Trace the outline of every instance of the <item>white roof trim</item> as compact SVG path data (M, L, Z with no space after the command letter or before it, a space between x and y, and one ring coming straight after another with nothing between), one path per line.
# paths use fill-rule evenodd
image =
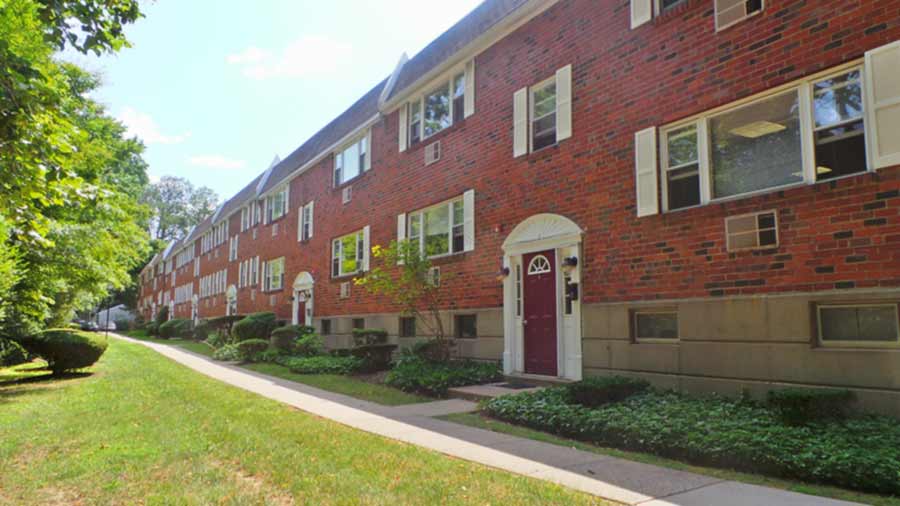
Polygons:
M390 95L398 77L403 67L408 60L407 52L403 52L393 72L386 83L379 97L378 104L379 110L383 106L385 102Z
M257 185L255 194L258 199L262 190L265 186L273 170L277 164L281 161L280 157L276 154L267 170L264 173Z

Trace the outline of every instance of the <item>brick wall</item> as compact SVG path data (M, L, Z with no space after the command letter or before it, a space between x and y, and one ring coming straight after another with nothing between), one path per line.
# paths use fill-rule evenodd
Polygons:
M370 224L372 244L385 244L396 237L396 216L460 195L470 187L476 190L476 250L441 260L446 308L466 309L502 306L502 288L495 278L502 253L500 245L514 226L533 214L547 212L568 216L586 231L583 246L583 302L593 302L853 288L900 285L900 168L638 219L635 212L633 135L637 130L669 123L863 56L865 51L900 38L900 0L769 2L764 13L716 34L711 0L693 0L634 30L629 30L628 1L569 0L561 2L484 51L476 59L476 114L400 154L397 149L398 113L389 114L372 127L373 169L351 182L354 198L345 206L331 183L333 161L330 156L291 182L289 215L277 221L279 232L273 238L272 225L260 225L257 239L241 233L239 261L259 255L262 262L282 256L286 258L285 288L275 295L275 305L258 288L255 300L250 300L250 287L240 290L238 312L273 310L282 318L290 318L292 281L299 272L308 270L316 280L315 313L320 316L391 312L397 309L353 286L350 299L338 299L340 280L330 279L330 240ZM573 137L553 147L517 159L512 156L512 95L517 89L541 82L567 63L573 65ZM777 208L780 219L780 247L771 250L737 253L725 251L724 216ZM298 208L310 200L315 200L315 236L307 243L297 243ZM201 261L201 276L229 267L228 285L238 283L238 262L227 262L227 241L216 259ZM224 295L200 303L200 317L224 314ZM441 140L443 159L425 168L423 146ZM239 230L239 212L228 227L232 236Z

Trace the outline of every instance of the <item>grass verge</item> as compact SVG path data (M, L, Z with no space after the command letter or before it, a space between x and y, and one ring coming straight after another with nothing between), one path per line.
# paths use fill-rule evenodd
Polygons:
M186 350L206 356L211 357L215 350L210 346L204 342L180 339L176 338L170 339L161 339L149 336L145 330L134 330L130 331L120 332L120 334L139 340L161 344L176 346Z
M477 413L460 413L437 417L445 420L460 424L524 438L639 462L711 476L722 479L771 487L795 492L876 506L900 506L900 498L869 494L833 487L799 482L722 469L697 466L645 453L625 451L612 448L603 447L565 438L528 428L493 419Z
M260 373L300 383L325 390L384 405L400 405L433 401L433 399L404 392L389 386L369 382L350 376L323 374L299 374L291 372L287 367L272 363L245 364L244 368Z
M216 381L177 364L140 345L114 340L90 376L0 386L0 462L4 463L0 479L0 504L38 505L51 504L322 504L439 504L456 505L473 504L574 505L610 503L545 482L503 472L348 428Z

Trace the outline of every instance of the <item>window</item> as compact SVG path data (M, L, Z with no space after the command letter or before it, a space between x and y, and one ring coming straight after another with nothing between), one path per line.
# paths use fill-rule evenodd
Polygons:
M364 318L356 318L352 319L352 328L355 329L364 329L365 327L365 322Z
M363 136L344 148L334 156L335 165L334 172L334 186L338 186L357 177L363 172L367 171L370 167L368 135Z
M665 133L664 151L664 175L667 191L664 197L667 203L667 208L673 210L700 204L699 155L697 125L692 124Z
M459 198L452 201L441 204L409 215L408 233L409 240L419 244L420 252L429 257L435 257L462 252L465 248L465 225L464 198Z
M792 87L724 111L707 114L697 119L662 129L660 179L663 185L662 197L665 210L681 209L714 201L797 184L816 182L867 171L864 107L862 97L862 69L857 67L827 76L803 81ZM814 146L814 152L803 149L807 145ZM800 121L804 117L810 117L811 121Z
M331 334L332 330L332 321L329 319L322 319L320 322L321 330L322 335L327 335Z
M238 242L239 236L236 235L229 240L229 256L228 260L233 261L237 260L238 256Z
M456 123L461 122L465 116L466 72L460 72L453 75L449 80L442 83L418 99L409 103L408 116L409 144L412 145L433 135Z
M284 272L284 257L269 261L264 264L264 291L270 291L280 290L283 288Z
M298 241L307 241L312 238L313 230L313 201L301 207L300 211L300 215L298 237Z
M820 342L824 345L865 346L900 346L900 332L898 326L898 304L849 305L821 305L817 307L818 313L818 326Z
M360 231L344 236L333 241L332 264L332 276L337 277L354 274L362 270L361 267L365 248L364 241L364 231Z
M635 311L633 314L633 333L636 340L675 340L679 339L677 312L673 311Z
M715 11L716 29L721 30L737 23L749 17L762 11L763 7L763 0L715 0Z
M266 206L268 217L268 222L276 221L287 213L288 199L288 188L286 186L281 188L275 193L267 197L266 198Z
M777 215L775 211L765 211L767 212L754 213L726 218L725 223L728 251L735 251L751 249L774 247L778 246Z
M454 319L455 323L455 337L461 339L476 338L477 336L476 315L455 315Z
M407 338L416 336L416 321L415 317L400 317L399 322L399 337L403 337Z
M824 180L865 171L867 167L863 112L861 69L855 69L849 72L813 83L814 140L815 144L816 172L816 180Z
M556 143L556 82L554 78L532 88L530 100L531 108L530 114L531 150L536 151Z
M686 0L657 0L657 12L662 13L667 11L681 4L685 3Z

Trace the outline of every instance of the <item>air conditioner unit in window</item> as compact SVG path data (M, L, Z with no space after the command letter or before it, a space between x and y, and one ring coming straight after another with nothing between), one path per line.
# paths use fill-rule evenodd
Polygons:
M426 166L436 162L440 160L441 156L441 141L436 141L426 146L424 150L425 164Z
M430 267L428 273L427 280L432 286L439 287L441 279L440 268L438 267Z
M278 223L274 223L272 227L272 235L273 237L278 235L279 229L279 225Z
M346 204L350 202L352 197L352 186L348 186L343 189L342 194L342 204Z
M345 299L350 297L350 283L348 282L343 282L340 286L340 298Z

